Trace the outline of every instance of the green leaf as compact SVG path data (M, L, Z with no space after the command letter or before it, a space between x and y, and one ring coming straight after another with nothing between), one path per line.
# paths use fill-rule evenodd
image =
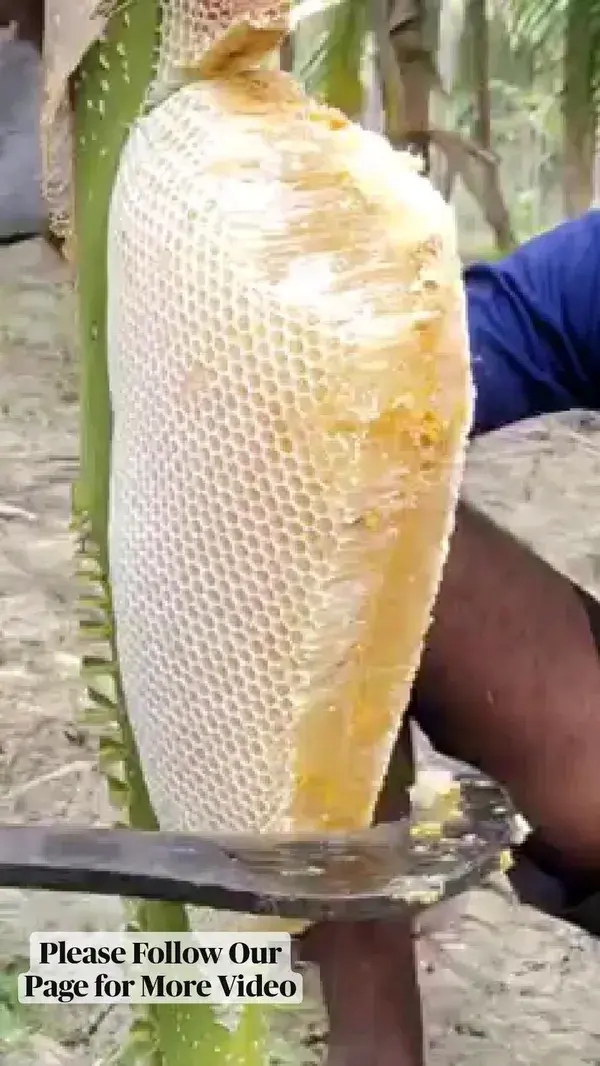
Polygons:
M123 766L126 758L126 751L123 744L111 738L105 737L101 737L98 744L98 762L100 771L108 777L110 774L113 779L121 779L121 774L116 771ZM126 784L124 774L122 778Z
M119 811L123 811L129 808L130 802L130 791L127 783L117 777L110 775L106 775L106 779L109 798L112 805Z
M149 1062L157 1054L158 1048L156 1033L152 1027L145 1032L141 1030L134 1031L135 1022L126 1039L124 1046L118 1054L115 1061L120 1066L140 1066Z
M116 699L113 694L114 688L114 679L98 678L98 684L95 683L88 686L88 692L90 699L99 706L114 714L118 713L118 708ZM111 694L109 695L105 689L104 691L97 685L103 683L110 685Z
M88 618L82 618L79 623L79 628L83 636L88 640L95 640L106 641L110 639L112 631L112 626L108 620L101 621Z
M94 678L105 675L114 675L117 670L116 664L106 658L98 656L86 655L82 661L82 676L85 678Z
M83 674L94 679L91 696L100 708L113 714L123 742L119 767L113 766L118 750L109 743L103 747L101 758L110 798L121 818L133 828L152 831L157 828L125 703L117 663L115 634L109 593L108 532L111 441L112 425L107 364L107 246L109 207L114 180L129 125L139 117L153 75L161 6L159 0L130 0L111 18L103 40L89 49L72 84L75 107L75 212L81 342L80 407L81 413L80 476L74 499L79 520L80 549L87 562L82 566L84 583L97 581L100 595L106 594L106 622L110 630L111 657L85 656ZM265 1059L264 1008L245 1008L238 1029L232 1034L217 1022L210 1005L155 1004L148 1007L148 1017L157 1036L159 1052L140 1029L135 1030L126 1054L136 1063L149 1058L154 1066L220 1066L261 1066ZM189 924L184 906L158 902L140 904L134 909L138 927L145 932L188 932ZM97 599L86 590L87 602L97 607Z
M93 706L85 706L78 715L80 723L91 728L105 728L111 726L114 722L114 717L105 708L91 705Z
M294 73L308 93L341 110L352 118L359 118L364 108L365 91L362 74L369 24L369 8L367 0L340 0L325 9L314 14L301 23L294 36Z
M0 1002L0 1046L13 1045L23 1039L27 1034L27 1029L19 1015L3 1002Z

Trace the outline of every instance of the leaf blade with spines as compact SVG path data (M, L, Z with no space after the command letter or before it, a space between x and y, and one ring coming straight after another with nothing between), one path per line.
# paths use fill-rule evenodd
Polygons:
M110 741L100 742L100 760L105 771L109 794L122 822L140 830L157 830L126 708L118 669L116 634L110 591L108 553L111 422L106 333L107 277L107 243L110 198L121 152L130 125L140 115L153 76L161 12L159 0L136 0L113 8L103 39L90 47L73 79L75 147L75 226L81 343L80 403L81 407L81 473L73 494L74 527L79 539L80 578L85 588L81 602L89 612L88 636L103 637L102 650L85 657L84 670L89 676L88 696L92 706L109 715L106 727L111 729ZM216 1066L222 1060L230 1066L259 1066L263 1061L263 1013L258 1007L244 1010L240 1026L232 1033L220 1025L210 1005L151 1005L147 1012L143 1039L134 1024L131 1044L122 1050L130 1062L151 1062L153 1066ZM144 932L186 933L190 929L185 908L178 904L146 902L134 906L135 926ZM116 694L115 700L100 691L102 680Z

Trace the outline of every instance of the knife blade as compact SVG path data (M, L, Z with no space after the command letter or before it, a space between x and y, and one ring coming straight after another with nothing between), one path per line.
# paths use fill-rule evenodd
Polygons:
M63 825L0 825L0 886L112 895L195 904L215 909L312 921L385 919L418 912L473 885L497 867L500 855L510 844L513 811L503 791L483 777L467 775L460 780L460 800L453 815L443 823L431 823L429 810L417 806L405 819L353 833L321 837L199 835Z

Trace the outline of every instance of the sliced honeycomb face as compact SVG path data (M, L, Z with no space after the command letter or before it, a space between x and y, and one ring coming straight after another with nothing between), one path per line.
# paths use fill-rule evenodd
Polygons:
M162 92L180 84L185 78L185 71L207 59L209 50L221 54L229 52L227 41L230 31L234 30L234 40L239 40L238 31L249 25L256 29L270 30L274 36L267 48L256 33L257 58L263 56L285 36L290 10L290 0L161 0L162 13L160 43L157 59L156 80L153 89L160 97ZM241 52L245 69L254 65L248 47Z
M442 569L454 511L472 408L463 298L450 214L428 183L380 140L310 102L280 73L252 74L186 87L132 129L113 194L109 242L109 364L114 417L110 538L111 568L120 660L125 692L152 802L163 829L198 831L338 830L369 822L410 689Z

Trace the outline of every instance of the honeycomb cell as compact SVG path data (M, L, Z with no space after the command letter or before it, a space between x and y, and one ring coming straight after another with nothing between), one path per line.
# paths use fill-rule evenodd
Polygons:
M130 132L113 192L109 231L108 347L113 417L110 559L123 685L152 803L164 830L264 832L364 826L369 821L408 696L444 563L472 412L464 304L451 218L445 204L404 158L379 139L342 121L320 122L323 113L279 72L255 72L182 88L148 113ZM410 326L425 310L439 325L423 335Z

